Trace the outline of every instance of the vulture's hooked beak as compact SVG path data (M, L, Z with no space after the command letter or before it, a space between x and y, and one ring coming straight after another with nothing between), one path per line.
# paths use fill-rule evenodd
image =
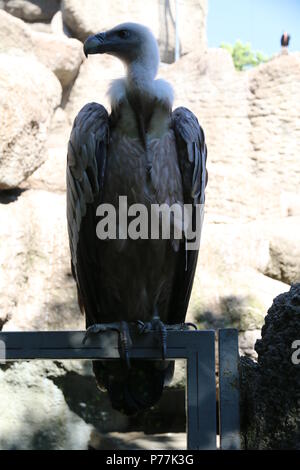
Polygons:
M93 35L88 37L84 44L84 53L87 58L89 54L98 54L98 53L102 54L108 52L109 50L110 45L109 40L106 39L106 34L104 33L98 33L100 34Z

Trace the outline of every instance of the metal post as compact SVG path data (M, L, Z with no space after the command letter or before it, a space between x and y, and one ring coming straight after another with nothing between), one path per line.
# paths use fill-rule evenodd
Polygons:
M220 434L220 445L222 450L239 450L241 446L240 439L239 383L238 362L239 357L238 346L238 332L234 329L221 329L219 332L219 412Z
M215 336L214 331L205 331L201 343L199 340L196 345L190 344L193 349L190 353L187 362L187 385L186 389L187 401L187 448L195 450L216 450L216 425L217 421L216 412L216 393L215 370Z

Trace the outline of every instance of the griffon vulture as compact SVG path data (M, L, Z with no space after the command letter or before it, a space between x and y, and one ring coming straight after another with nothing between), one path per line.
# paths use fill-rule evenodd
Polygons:
M289 46L290 38L290 34L289 36L287 32L284 32L281 37L281 46L286 48Z
M120 236L101 241L96 233L98 205L106 203L118 208L118 196L127 196L128 205L139 203L149 207L153 204L191 204L193 209L204 202L204 193L207 180L206 163L207 153L203 131L192 112L182 107L172 112L173 96L172 88L165 80L155 79L159 64L158 44L149 29L139 24L125 23L106 32L90 36L84 44L85 55L106 53L115 56L125 64L126 77L113 81L110 87L111 115L101 104L91 103L84 106L75 119L69 142L67 164L67 213L72 272L77 283L79 304L86 317L86 327L93 332L103 331L103 324L119 325L125 359L128 359L127 345L128 323L137 323L142 331L157 330L165 354L165 325L184 323L192 287L199 250L187 250L185 239L124 239ZM130 365L120 361L94 361L94 371L99 387L108 391L113 407L127 414L132 414L150 407L160 399L164 384L173 375L174 365L171 361L132 360Z

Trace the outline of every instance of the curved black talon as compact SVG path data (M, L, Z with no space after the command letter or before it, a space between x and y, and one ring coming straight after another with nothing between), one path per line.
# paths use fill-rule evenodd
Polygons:
M131 348L132 344L129 328L127 323L123 321L121 323L120 321L119 340L119 349L120 357L125 360L126 365L129 370L131 366L129 355L129 349Z
M140 335L144 333L145 333L147 326L146 326L147 324L140 320L138 320L135 322L135 326L136 325L138 330L138 334L140 334Z
M101 324L96 324L92 325L86 330L85 335L82 341L82 344L85 344L88 338L93 334L97 334L101 332L106 331L106 328Z
M102 324L95 324L90 326L86 331L82 343L85 344L87 340L91 335L100 333L108 331L116 331L118 334L118 338L119 350L120 358L124 360L128 368L130 368L130 364L129 351L132 345L129 327L127 323L123 321L121 322L110 323Z
M137 325L138 329L138 333L141 335L145 333L152 332L154 332L159 335L159 341L161 348L162 355L162 359L165 360L166 356L167 346L166 344L167 340L167 329L165 325L159 318L160 317L155 317L149 322L144 322L140 320L138 320L134 323Z

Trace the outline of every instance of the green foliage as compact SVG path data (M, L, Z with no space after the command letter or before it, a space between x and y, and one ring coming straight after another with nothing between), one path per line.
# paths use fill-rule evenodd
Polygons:
M219 46L229 51L232 56L234 64L236 69L241 71L247 68L259 65L261 63L267 62L269 59L260 52L254 52L251 48L251 43L244 44L238 40L233 46L228 44L223 43Z

